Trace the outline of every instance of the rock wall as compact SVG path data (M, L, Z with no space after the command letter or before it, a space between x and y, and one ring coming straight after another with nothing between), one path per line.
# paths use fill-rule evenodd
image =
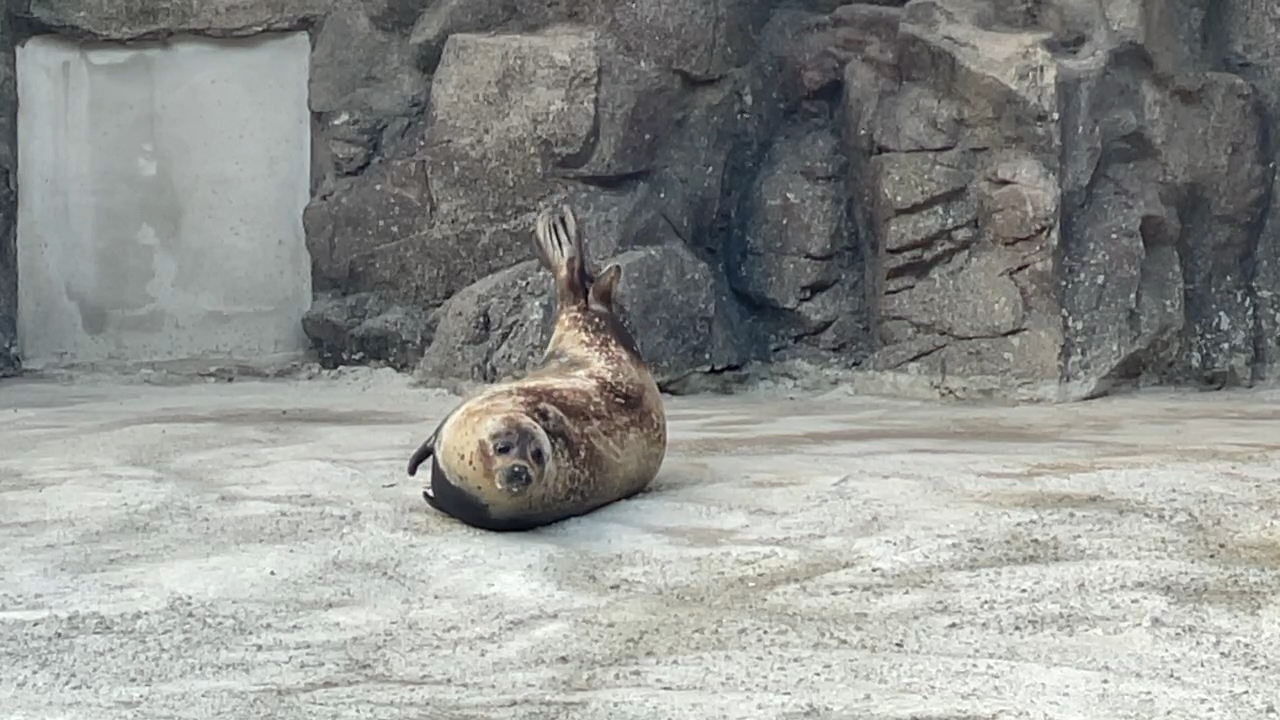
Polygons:
M313 198L304 217L318 298L304 325L327 363L385 361L431 380L494 380L527 367L546 336L548 277L533 264L528 229L539 206L565 198L577 206L600 262L616 256L626 267L619 293L638 340L667 383L798 357L861 370L862 377L905 392L1077 399L1137 380L1224 386L1275 380L1280 367L1280 221L1274 163L1280 128L1280 6L1268 0L891 0L849 4L819 0L562 0L522 4L509 0L259 0L253 4L27 0L12 7L20 29L119 38L192 31L224 36L295 27L312 30ZM0 292L0 348L4 340L5 295Z
M21 365L17 344L17 288L16 225L17 218L16 165L17 152L16 139L17 114L15 58L11 18L0 15L0 379L21 373Z

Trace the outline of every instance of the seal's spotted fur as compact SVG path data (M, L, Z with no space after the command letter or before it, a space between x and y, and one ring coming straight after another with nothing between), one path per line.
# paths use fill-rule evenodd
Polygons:
M571 209L563 206L559 212L545 211L538 216L534 231L538 261L555 277L556 323L542 360L526 377L480 390L451 412L411 457L407 471L412 477L428 458L432 460L430 478L423 496L433 507L468 524L490 530L525 530L579 515L640 492L652 481L664 459L667 441L664 409L658 388L635 343L615 314L614 294L622 267L613 263L597 276L590 271L587 250Z

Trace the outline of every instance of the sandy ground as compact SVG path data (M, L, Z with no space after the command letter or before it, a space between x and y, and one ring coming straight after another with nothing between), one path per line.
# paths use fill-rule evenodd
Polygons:
M363 372L338 379L213 383L168 387L100 381L3 383L0 392L0 716L13 719L216 718L645 718L914 718L1244 718L1266 720L1280 704L1280 393L1159 393L1058 407L978 408L848 396L671 399L671 452L652 492L537 533L499 535L471 529L431 512L403 468L409 454L456 398L415 388L391 373Z

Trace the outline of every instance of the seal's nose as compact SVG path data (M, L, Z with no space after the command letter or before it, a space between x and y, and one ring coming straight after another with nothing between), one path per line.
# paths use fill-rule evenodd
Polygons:
M508 491L517 493L522 491L529 487L532 483L533 479L532 475L528 467L522 464L514 464L509 466L504 470L503 475L504 486Z

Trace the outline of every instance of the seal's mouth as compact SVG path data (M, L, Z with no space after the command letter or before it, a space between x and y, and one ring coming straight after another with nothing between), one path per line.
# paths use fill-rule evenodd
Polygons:
M533 477L529 468L523 464L512 464L503 468L498 475L498 485L504 490L513 494L523 493L533 482Z

